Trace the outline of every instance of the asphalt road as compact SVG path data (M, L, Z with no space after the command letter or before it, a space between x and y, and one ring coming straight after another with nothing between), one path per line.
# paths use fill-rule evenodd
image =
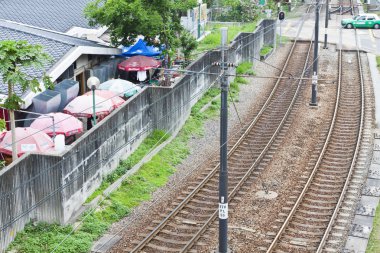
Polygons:
M358 45L355 46L354 29L343 29L340 24L341 19L352 17L349 15L340 15L332 14L328 24L328 29L325 28L325 15L321 11L319 26L319 41L323 44L325 32L327 35L327 43L337 44L343 48L341 49L356 49L357 46L362 50L375 54L380 55L380 30L370 29L357 29L357 35L359 39ZM300 17L296 18L286 19L281 23L281 29L282 35L294 38L296 36L300 22ZM300 34L300 39L310 39L312 38L315 25L315 13L306 15L309 15ZM278 35L280 32L280 28L278 25Z

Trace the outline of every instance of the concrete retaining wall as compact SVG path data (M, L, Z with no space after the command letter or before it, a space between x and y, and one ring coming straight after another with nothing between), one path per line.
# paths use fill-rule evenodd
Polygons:
M191 71L171 87L145 87L140 94L133 98L81 137L61 154L51 155L28 154L0 172L0 251L3 252L18 232L31 220L53 222L65 224L75 213L100 184L103 176L113 171L119 165L119 160L126 157L135 150L145 137L155 129L163 129L171 133L181 127L189 115L191 108L210 86L218 79L219 67L211 66L212 62L220 61L220 51L210 51L186 68ZM259 59L259 51L263 44L273 44L275 40L275 20L264 20L260 24L255 33L242 33L237 36L228 49L228 61L239 64L244 61L252 61ZM216 74L203 74L198 72L207 72Z

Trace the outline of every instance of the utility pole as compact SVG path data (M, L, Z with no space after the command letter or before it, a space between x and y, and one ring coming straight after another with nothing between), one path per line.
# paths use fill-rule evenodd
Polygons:
M318 71L318 45L319 25L319 0L316 0L316 5L315 12L316 18L315 22L314 41L314 56L313 67L312 86L312 96L310 105L312 106L316 106L318 105L317 100L317 95Z
M324 47L322 48L327 49L328 49L327 44L327 35L328 37L327 33L328 25L329 7L329 0L325 0L326 2L325 6L326 10L325 17L325 32L324 43Z
M226 61L225 48L227 40L227 28L222 26L221 31L221 70L222 74L221 83L221 102L220 125L220 163L219 186L219 253L228 253L228 237L227 233L228 227L228 180L227 157L227 138L228 116L227 97L228 99L228 82L226 74L227 66Z

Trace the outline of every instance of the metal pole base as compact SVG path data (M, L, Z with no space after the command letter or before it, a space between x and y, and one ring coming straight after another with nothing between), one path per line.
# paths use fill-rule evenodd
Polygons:
M214 253L232 253L231 249L227 249L227 252L220 252L218 248L217 250L211 252Z
M309 106L313 107L317 107L318 105L318 103L314 103L310 102L309 105Z
M324 39L324 45L323 49L328 49L327 42L327 34L325 34Z

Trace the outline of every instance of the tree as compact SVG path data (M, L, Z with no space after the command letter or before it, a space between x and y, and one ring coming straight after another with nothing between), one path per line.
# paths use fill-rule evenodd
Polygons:
M169 55L179 46L179 37L183 29L180 23L180 16L189 8L197 6L197 0L111 0L96 0L88 4L85 10L85 15L89 20L90 25L95 25L99 24L108 27L111 35L111 41L115 46L122 45L129 45L134 43L137 36L143 35L145 41L152 45L164 44L166 53Z
M198 44L198 43L194 37L188 32L183 32L180 38L182 50L186 62L190 60L190 56L192 51L197 48Z
M257 16L258 14L258 7L255 1L249 0L220 0L221 5L227 8L228 11L223 15L222 20L223 21L249 22L253 21Z
M17 155L15 137L15 125L14 110L18 110L23 102L22 98L15 93L15 86L20 86L23 93L28 89L34 92L42 91L38 77L32 77L27 74L26 70L31 68L40 69L44 69L44 65L51 59L49 55L43 51L42 45L31 45L24 41L19 41L5 40L0 42L0 73L3 83L8 84L8 95L5 101L1 101L1 106L9 110L12 135L12 158L13 160L17 159ZM43 74L42 81L46 87L51 87L52 83L49 77Z

